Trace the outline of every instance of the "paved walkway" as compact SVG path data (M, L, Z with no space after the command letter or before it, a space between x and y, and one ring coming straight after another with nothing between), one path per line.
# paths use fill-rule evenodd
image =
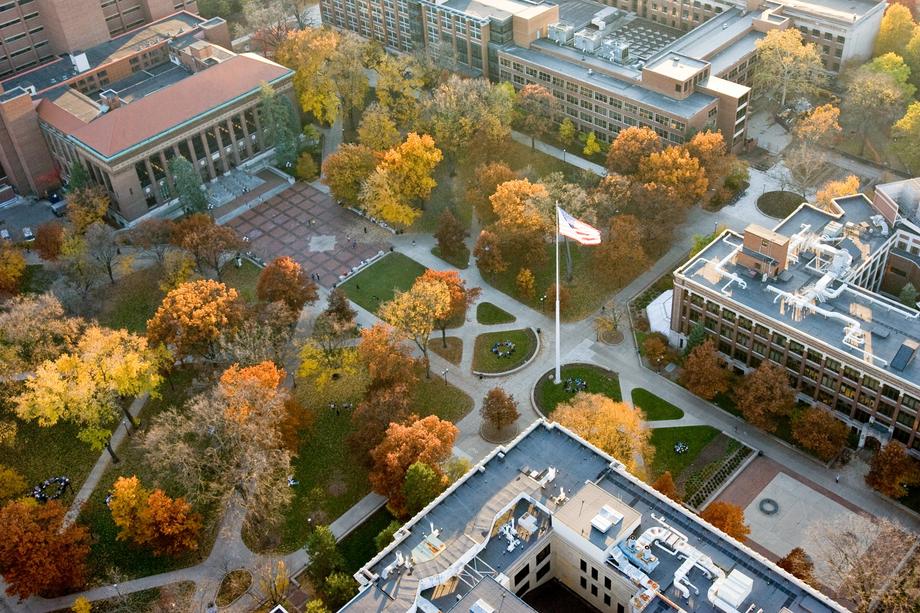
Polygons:
M603 166L585 159L573 153L543 142L539 140L535 140L534 145L537 150L575 166L594 173L600 176L607 176L607 170ZM531 136L517 131L512 131L512 139L530 148L531 144Z

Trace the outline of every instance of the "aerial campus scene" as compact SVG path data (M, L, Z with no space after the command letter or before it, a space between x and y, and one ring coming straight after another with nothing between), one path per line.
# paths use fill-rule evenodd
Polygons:
M920 4L911 0L0 0L0 613L329 612L920 613L920 334Z

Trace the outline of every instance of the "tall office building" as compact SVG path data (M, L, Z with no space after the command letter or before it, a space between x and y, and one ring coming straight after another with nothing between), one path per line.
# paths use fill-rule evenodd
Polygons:
M182 10L197 12L196 0L20 0L0 3L0 79L52 59L57 54L76 52L106 42L112 37Z

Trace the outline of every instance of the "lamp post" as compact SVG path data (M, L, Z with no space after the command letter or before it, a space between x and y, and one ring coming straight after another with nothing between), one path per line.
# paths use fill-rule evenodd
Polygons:
M567 161L566 160L566 149L564 148L562 149L563 155L563 162Z
M447 383L447 375L450 369L446 368L441 372L442 376L445 383Z

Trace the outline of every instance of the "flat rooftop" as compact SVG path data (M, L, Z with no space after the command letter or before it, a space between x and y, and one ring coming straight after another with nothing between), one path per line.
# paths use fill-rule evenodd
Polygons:
M601 548L606 542L629 537L623 527L636 526L633 536L653 527L667 525L684 535L689 543L728 574L735 569L753 579L753 587L740 610L778 611L784 607L793 613L821 613L846 610L779 569L753 551L722 534L625 471L620 464L560 426L539 419L506 448L497 449L400 530L395 541L355 575L368 585L341 610L349 613L371 611L405 611L414 607L419 593L444 611L448 602L464 601L480 587L479 577L497 577L553 529L548 519L578 526L589 535L591 543ZM649 576L660 585L660 593L680 603L686 611L712 613L716 610L704 596L684 600L672 586L674 572L681 562L665 553L661 563ZM621 528L601 536L580 505L615 508L622 515ZM394 567L397 552L404 556L435 541L437 554L414 564L411 573ZM519 542L509 553L507 536L501 529L511 517L516 518ZM698 568L686 576L704 595L711 582ZM670 606L656 597L645 611L671 611ZM567 495L560 501L561 490Z
M822 309L856 320L867 333L864 348L866 353L844 342L846 322L839 318L813 313L799 313L766 288L771 287L795 294L811 288L824 275L813 267L814 253L804 253L777 278L764 280L760 275L752 275L744 266L729 261L723 268L726 273L736 274L746 282L746 288L735 282L728 286L723 299L755 311L777 323L779 328L790 328L813 339L812 345L845 353L916 385L920 382L920 362L912 361L903 366L895 359L905 342L920 341L920 318L915 311L887 298L856 286L848 281L858 273L860 264L873 258L891 236L891 231L883 232L871 221L877 214L863 195L836 199L844 214L838 217L809 205L803 205L773 229L788 238L808 226L812 232L820 234L829 230L828 224L852 224L861 229L858 237L841 235L839 239L826 243L848 252L852 258L851 272L841 277L847 288L838 295L818 304ZM718 293L730 282L728 276L716 273L711 263L727 257L741 241L742 234L726 231L676 272L690 282ZM833 282L832 289L840 286L841 282Z
M885 0L878 1L870 0L770 0L771 4L781 5L790 9L827 16L852 23L854 16L859 19L880 5L886 4Z

